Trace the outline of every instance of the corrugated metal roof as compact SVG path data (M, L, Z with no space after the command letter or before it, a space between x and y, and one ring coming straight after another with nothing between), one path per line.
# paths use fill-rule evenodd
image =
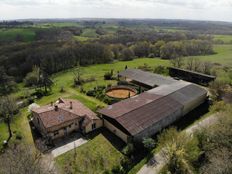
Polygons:
M193 84L188 82L182 81L175 81L170 84L163 84L158 87L143 93L139 95L112 105L98 111L99 113L114 119L128 131L132 136L144 130L149 127L155 123L175 112L183 108L188 103L193 101L199 97L207 94L207 91L199 86Z
M205 89L193 84L191 84L189 85L184 87L180 89L169 95L171 98L177 101L183 105L185 106L186 105L192 101L193 101L199 97L205 95L205 96L207 95L207 91Z
M152 89L146 92L153 94L159 95L166 96L178 90L191 84L191 83L183 81L178 81L174 83L173 83L170 85L163 85L159 87Z
M115 119L126 129L130 132L131 135L135 135L142 131L151 126L155 123L159 121L177 111L182 109L183 105L172 99L171 97L167 96L168 97L163 97L156 100L139 108L119 117Z
M152 102L157 99L162 97L163 96L152 94L150 94L146 92L128 99L122 101L109 106L105 108L98 111L100 113L104 115L110 116L112 118L116 118L121 116L125 114L141 107L147 104Z
M185 69L178 68L174 67L169 67L169 69L178 70L180 72L186 72L191 74L195 74L200 76L214 79L216 78L216 76L212 76L212 75L205 74L198 72Z
M130 79L138 82L149 86L151 87L163 85L171 84L177 81L172 78L168 77L166 77L161 75L148 72L143 71L138 69L126 69L126 70L119 73L119 76L126 77Z

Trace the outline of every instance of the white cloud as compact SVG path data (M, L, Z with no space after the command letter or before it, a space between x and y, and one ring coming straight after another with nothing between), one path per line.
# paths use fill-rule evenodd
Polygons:
M217 20L232 21L232 0L0 0L0 19L30 18L63 18L88 17L125 18L167 18L190 19Z

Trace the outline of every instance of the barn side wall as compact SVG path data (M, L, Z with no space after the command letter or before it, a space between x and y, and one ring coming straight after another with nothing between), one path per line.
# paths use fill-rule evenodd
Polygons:
M125 142L127 143L128 141L128 137L130 137L119 129L117 128L112 124L108 121L104 119L104 127L105 127L121 139Z
M160 131L164 128L171 124L182 116L183 108L184 107L180 108L163 119L158 122L155 123L141 132L135 135L134 137L134 141L141 141L144 139L142 138L150 137L154 135Z
M184 104L183 115L185 115L200 105L205 102L207 97L207 93L205 94L204 94L187 103Z

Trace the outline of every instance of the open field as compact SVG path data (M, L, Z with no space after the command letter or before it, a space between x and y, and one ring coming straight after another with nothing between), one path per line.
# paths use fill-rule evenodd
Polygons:
M232 44L232 35L214 35L214 40L221 40L226 44Z
M106 171L106 170L110 171L113 167L119 165L120 161L123 156L110 142L104 134L100 133L91 140L90 141L74 150L68 152L63 155L59 156L56 160L57 164L63 169L61 169L62 173L67 173L69 170L71 173L80 174L98 174L103 172L101 171Z
M48 23L38 23L33 26L38 27L47 28L54 27L68 27L72 26L79 27L81 26L81 24L77 22L52 22Z
M35 38L35 31L34 33L33 29L27 28L23 29L25 28L13 28L11 29L0 29L0 40L5 41L11 41L16 39L21 40L25 42L29 42L34 40Z
M216 54L204 56L195 56L195 57L200 59L198 60L204 61L208 61L214 63L218 63L222 65L229 66L231 66L232 64L232 45L228 44L229 45L214 45L214 50L216 53Z
M95 33L95 29L85 29L81 35L82 37L86 37L95 38L98 36L96 32Z
M92 38L81 36L74 36L74 39L81 42L88 41Z

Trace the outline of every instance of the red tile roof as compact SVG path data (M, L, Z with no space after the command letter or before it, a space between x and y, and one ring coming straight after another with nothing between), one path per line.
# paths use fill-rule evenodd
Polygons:
M95 113L78 101L77 100L63 99L59 99L56 103L40 107L40 108L33 109L32 112L38 114L39 117L43 124L46 129L49 128L56 126L58 126L67 122L69 122L82 117L86 120L84 120L85 123L91 120L98 119L99 119L96 115ZM58 109L56 111L55 107L56 105ZM72 105L72 109L71 107Z

